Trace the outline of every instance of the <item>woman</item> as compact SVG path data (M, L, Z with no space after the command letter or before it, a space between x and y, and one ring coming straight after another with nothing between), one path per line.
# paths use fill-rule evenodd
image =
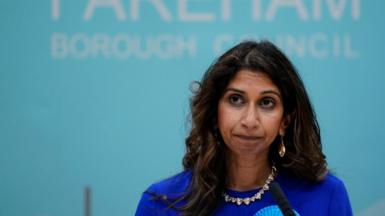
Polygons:
M196 93L191 100L192 129L186 140L186 153L183 159L184 171L170 178L154 184L144 192L135 215L281 215L270 189L271 182L277 182L285 193L296 215L352 215L349 199L343 183L337 178L328 172L325 157L322 151L319 127L311 104L303 84L293 65L283 53L271 43L266 41L259 42L247 41L237 45L225 53L208 68Z

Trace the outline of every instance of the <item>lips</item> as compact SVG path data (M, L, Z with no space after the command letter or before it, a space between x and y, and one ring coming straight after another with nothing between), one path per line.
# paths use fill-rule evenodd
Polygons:
M234 134L235 137L241 140L248 141L256 141L262 137L255 136L245 135L236 134L235 136Z

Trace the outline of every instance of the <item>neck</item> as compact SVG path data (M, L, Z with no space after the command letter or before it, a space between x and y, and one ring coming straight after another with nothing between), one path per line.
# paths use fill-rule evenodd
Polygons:
M271 171L271 167L266 156L266 158L258 158L254 155L244 155L240 156L240 155L231 154L229 162L227 166L228 176L228 183L227 187L234 190L241 191L245 191L257 188L262 186L267 178Z

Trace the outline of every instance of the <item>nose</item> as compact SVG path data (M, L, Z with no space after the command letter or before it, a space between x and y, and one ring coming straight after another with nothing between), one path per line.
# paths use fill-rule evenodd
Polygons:
M259 115L257 110L253 105L249 105L245 110L242 117L241 122L242 126L243 126L248 129L252 129L258 127L259 123Z

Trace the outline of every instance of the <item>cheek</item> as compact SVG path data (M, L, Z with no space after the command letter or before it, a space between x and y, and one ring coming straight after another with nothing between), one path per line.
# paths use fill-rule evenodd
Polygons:
M222 104L223 105L219 105L218 110L218 126L222 134L222 135L226 136L236 124L238 122L237 113Z
M279 131L281 127L282 120L283 120L281 115L274 115L272 116L266 116L266 118L264 120L264 125L266 130L271 136L275 136Z

